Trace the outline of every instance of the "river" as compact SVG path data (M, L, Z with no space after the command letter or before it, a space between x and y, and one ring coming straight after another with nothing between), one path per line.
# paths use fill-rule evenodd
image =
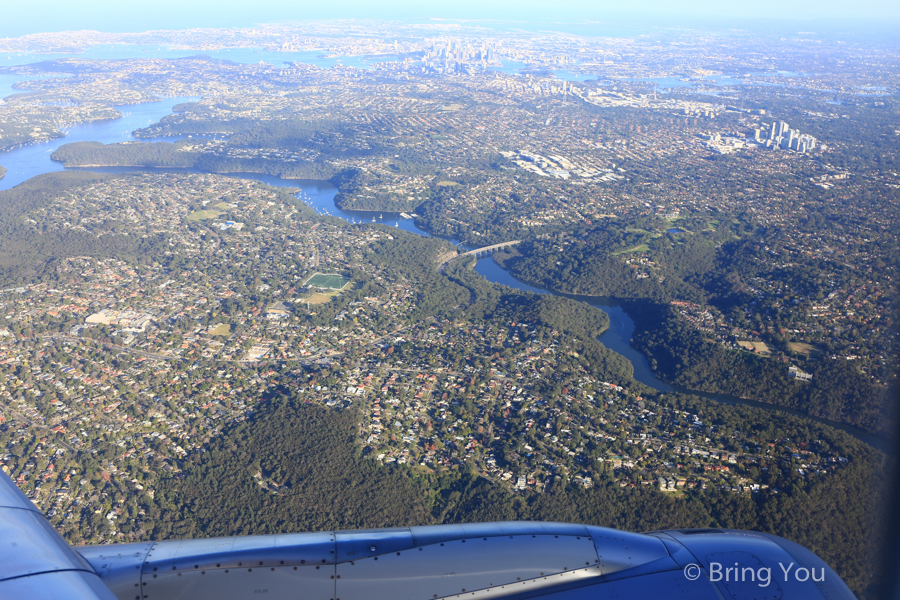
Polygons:
M888 441L852 426L809 415L797 410L724 394L697 391L666 383L655 376L646 357L630 344L635 327L634 321L615 298L583 296L559 293L532 286L516 279L489 257L478 260L475 270L487 280L513 288L540 294L551 294L584 302L603 310L610 318L609 328L599 336L599 340L608 348L625 357L632 363L634 371L633 378L639 382L660 392L691 394L726 404L751 406L765 410L785 413L810 419L837 428L878 449L887 452L891 445Z
M63 164L50 160L50 155L61 146L68 143L87 141L96 141L106 143L133 141L132 131L144 127L171 113L173 105L194 100L197 98L168 98L157 102L114 107L124 115L120 118L79 124L69 129L64 138L47 142L23 146L10 151L0 152L0 164L7 169L7 174L0 181L0 190L9 189L37 175L48 172L63 170ZM166 138L167 142L178 138Z
M887 441L850 426L806 415L795 410L731 396L694 391L671 385L655 377L645 356L631 346L631 338L635 327L634 322L615 299L565 295L534 287L516 279L488 257L478 260L475 270L489 281L521 290L542 294L554 294L586 302L604 311L610 318L609 328L598 338L606 347L622 355L632 363L636 380L661 392L678 392L694 394L726 404L743 404L769 410L798 415L838 428L881 450L887 451L889 445ZM0 180L0 190L10 188L40 174L64 170L62 165L49 159L52 152L64 144L79 141L92 141L111 143L136 140L130 133L135 129L143 127L170 114L174 105L194 98L171 98L158 102L117 107L124 116L118 119L75 125L64 139L26 146L10 151L0 153L0 165L7 168L6 176ZM342 210L335 205L334 200L337 190L330 182L283 179L275 176L253 173L235 173L230 176L256 180L274 186L300 188L298 196L320 214L338 217L355 224L380 223L423 236L431 236L428 232L415 225L414 219L404 218L398 213ZM126 167L90 168L87 170L103 172L200 172L193 169L138 169ZM163 141L179 139L169 137Z

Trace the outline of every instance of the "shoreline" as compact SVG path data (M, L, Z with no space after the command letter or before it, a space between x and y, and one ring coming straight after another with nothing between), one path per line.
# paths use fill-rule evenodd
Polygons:
M752 398L747 398L730 394L700 390L694 390L663 380L651 369L652 376L662 383L672 388L671 392L635 379L636 381L654 389L661 394L671 393L690 394L720 403L734 405L738 404L772 412L780 412L801 418L805 418L840 430L878 450L887 453L894 447L894 440L879 434L864 430L851 424L834 421L792 408ZM605 296L597 296L560 292L532 284L515 276L491 256L489 260L493 262L514 280L528 286L542 290L549 294L565 297L584 302L604 311L609 317L609 312L591 303L588 299L617 306L630 318L621 303L631 300ZM629 340L629 346L639 355L647 359L645 354L632 346Z

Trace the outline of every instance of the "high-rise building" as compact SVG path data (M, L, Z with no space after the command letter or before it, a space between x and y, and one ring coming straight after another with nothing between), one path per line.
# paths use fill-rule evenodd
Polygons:
M781 121L771 123L767 131L763 128L754 128L748 137L752 137L757 143L764 144L765 148L776 149L793 150L803 153L813 150L817 147L817 142L816 138L808 134L802 133L799 130L790 128L788 123ZM768 133L768 137L762 140L762 136Z

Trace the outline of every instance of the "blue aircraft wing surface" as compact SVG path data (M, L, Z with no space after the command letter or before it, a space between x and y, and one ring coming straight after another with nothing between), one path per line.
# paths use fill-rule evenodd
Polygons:
M70 547L7 476L0 473L0 595L1 599L144 600L233 600L259 598L274 600L462 600L543 598L549 600L707 598L711 600L850 599L855 597L839 577L813 553L788 540L762 533L726 530L677 530L639 534L590 525L546 522L503 522L178 540Z

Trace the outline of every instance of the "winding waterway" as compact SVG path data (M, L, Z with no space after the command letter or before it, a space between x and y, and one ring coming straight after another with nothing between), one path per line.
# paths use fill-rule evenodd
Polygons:
M773 412L779 412L807 418L839 429L883 451L887 451L892 446L888 441L852 426L809 415L797 410L725 394L704 392L666 383L655 376L646 357L630 344L635 327L634 322L615 298L597 297L564 294L535 287L518 280L489 257L479 260L475 268L477 272L490 281L517 289L540 294L550 294L584 302L603 310L609 317L609 328L599 336L599 340L608 348L628 359L633 365L633 379L660 392L691 394L726 404L750 406Z
M68 130L65 138L20 147L10 151L0 152L0 165L7 169L6 175L0 181L0 190L9 189L33 177L44 173L63 170L63 164L50 160L50 155L61 146L68 143L87 141L96 141L106 143L112 143L136 140L131 133L136 129L142 128L170 114L174 105L197 98L168 98L158 102L114 107L123 114L121 118L98 121L76 125ZM166 142L179 138L166 138Z
M521 290L542 294L552 294L586 302L604 311L610 318L609 328L598 338L606 347L622 355L633 364L635 380L661 392L678 392L694 394L723 403L748 405L771 411L794 414L836 427L877 448L886 451L890 445L887 441L850 426L810 416L794 410L727 395L705 393L673 386L655 377L645 356L631 346L631 337L635 327L634 322L615 299L566 295L534 287L515 279L489 257L478 260L475 270L487 280ZM50 159L50 155L63 144L80 141L92 141L111 143L136 140L130 133L170 114L174 105L194 98L171 98L158 102L117 107L125 115L118 119L77 125L72 128L64 139L26 146L10 151L0 153L0 165L7 168L6 176L0 180L0 190L8 189L40 174L64 169L62 165ZM355 224L380 223L423 236L431 236L428 232L418 227L411 218L404 218L398 213L341 210L333 203L337 190L330 182L303 180L291 180L269 175L253 173L235 173L230 176L256 180L274 186L300 188L298 196L320 214L338 217ZM127 167L90 168L94 172L201 172L193 169L139 169ZM179 139L168 137L165 141Z

